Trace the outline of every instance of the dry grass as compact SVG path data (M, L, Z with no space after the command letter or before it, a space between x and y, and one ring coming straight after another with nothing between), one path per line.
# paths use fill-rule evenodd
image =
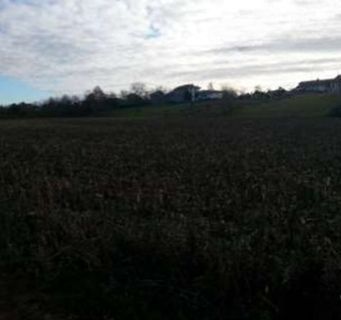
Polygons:
M10 121L1 123L0 136L0 260L2 269L30 280L46 300L47 309L74 315L82 319L226 319L336 319L340 316L341 210L341 142L340 121L334 119L296 120L271 120L177 119L168 120L123 121L107 119Z

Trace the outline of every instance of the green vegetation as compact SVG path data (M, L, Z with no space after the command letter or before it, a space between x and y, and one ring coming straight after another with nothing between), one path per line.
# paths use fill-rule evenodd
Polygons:
M340 318L341 264L341 148L340 120L331 118L263 119L230 119L226 117L202 117L191 114L187 117L154 117L138 120L100 118L2 121L0 131L0 267L2 274L11 275L5 287L13 287L9 292L21 292L25 299L12 298L19 319L43 319L48 313L50 319L109 319L334 319ZM25 285L25 294L16 288Z
M131 119L134 118L144 119L160 117L167 118L177 116L201 116L212 117L220 116L238 118L271 118L302 117L319 117L328 116L335 107L341 104L341 96L335 96L323 95L315 94L309 95L301 95L278 99L264 99L258 100L252 99L230 101L229 104L223 101L199 102L192 106L188 104L152 106L118 109L111 112L108 116Z
M327 116L331 108L341 103L341 96L333 96L313 94L311 95L305 95L295 96L279 100L272 100L268 102L257 105L250 106L246 105L235 111L233 115L240 117L316 117Z

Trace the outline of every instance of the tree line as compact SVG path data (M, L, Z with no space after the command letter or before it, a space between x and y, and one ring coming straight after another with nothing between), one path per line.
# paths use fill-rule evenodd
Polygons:
M74 95L64 95L60 97L52 97L44 101L37 103L14 103L8 106L0 106L0 118L25 117L71 117L94 116L100 116L119 108L140 107L154 104L159 105L167 103L167 92L164 88L160 87L149 92L143 83L134 83L128 91L121 91L120 96L113 93L106 93L98 86L81 97ZM257 90L252 94L239 94L231 88L223 88L223 102L230 105L234 100L241 99L245 99L262 100L270 98L270 94ZM276 90L280 95L285 94L285 89L280 89L281 91Z
M114 93L106 93L98 86L91 91L89 91L82 97L74 95L64 95L60 97L52 97L44 101L37 103L14 103L7 106L0 106L0 117L20 117L43 116L70 117L75 116L75 117L97 115L111 111L117 108L143 106L150 104L149 94L143 84L133 84L130 91L122 91L119 97Z

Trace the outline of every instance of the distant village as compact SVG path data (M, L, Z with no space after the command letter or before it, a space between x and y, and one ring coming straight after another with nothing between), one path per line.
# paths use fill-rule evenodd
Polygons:
M284 98L307 93L328 94L341 94L341 75L333 79L307 81L299 83L297 87L291 90L286 90L280 87L276 90L272 90L264 91L256 88L254 92L241 94L232 89L215 90L212 84L205 90L193 84L187 84L179 86L170 91L166 91L161 88L152 91L148 91L143 83L134 83L129 91L122 91L120 95L113 93L106 93L99 87L95 87L92 91L88 91L83 97L64 95L60 97L52 97L40 102L34 103L16 103L6 106L0 106L0 118L7 117L30 117L34 116L59 117L74 117L103 115L116 109L134 107L141 107L151 105L158 106L174 104L194 104L207 101L221 101L225 107L227 106L231 107L236 100L243 100L248 103L253 102L262 102L271 100Z
M207 90L203 90L198 86L192 84L188 84L177 87L168 93L164 93L163 91L156 91L151 94L150 97L151 102L156 104L165 103L182 103L190 101L195 102L200 101L219 100L223 98L226 91L220 90L222 91L211 89ZM263 98L268 97L270 98L287 96L295 94L312 93L341 94L341 75L340 75L333 79L319 80L300 82L296 88L288 91L282 88L275 90L270 90L265 92L257 89L253 94L248 93L239 95L240 99L255 97Z

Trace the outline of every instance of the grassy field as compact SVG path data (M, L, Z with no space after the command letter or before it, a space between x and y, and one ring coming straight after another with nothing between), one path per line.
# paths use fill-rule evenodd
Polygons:
M233 108L231 108L223 102L197 102L192 106L187 104L138 107L133 108L119 109L112 112L109 116L117 118L134 119L166 118L184 116L190 117L203 115L207 117L214 117L218 116L240 118L253 118L306 117L320 117L327 116L331 108L341 105L341 96L311 94L278 99L272 99L269 101L250 101L252 100L238 101L233 103Z
M305 95L287 98L275 101L272 101L254 106L243 106L235 111L234 116L241 117L290 117L320 117L327 116L331 108L341 105L341 96L336 96L318 95Z
M132 119L127 115L114 118L90 119L13 120L0 122L0 319L213 319L339 319L341 315L340 293L341 287L341 120L325 117L251 117L216 117L190 113L185 118L181 113L176 117L152 116ZM312 102L314 116L321 108ZM291 105L283 104L282 108L293 109ZM334 99L325 104L334 104Z

